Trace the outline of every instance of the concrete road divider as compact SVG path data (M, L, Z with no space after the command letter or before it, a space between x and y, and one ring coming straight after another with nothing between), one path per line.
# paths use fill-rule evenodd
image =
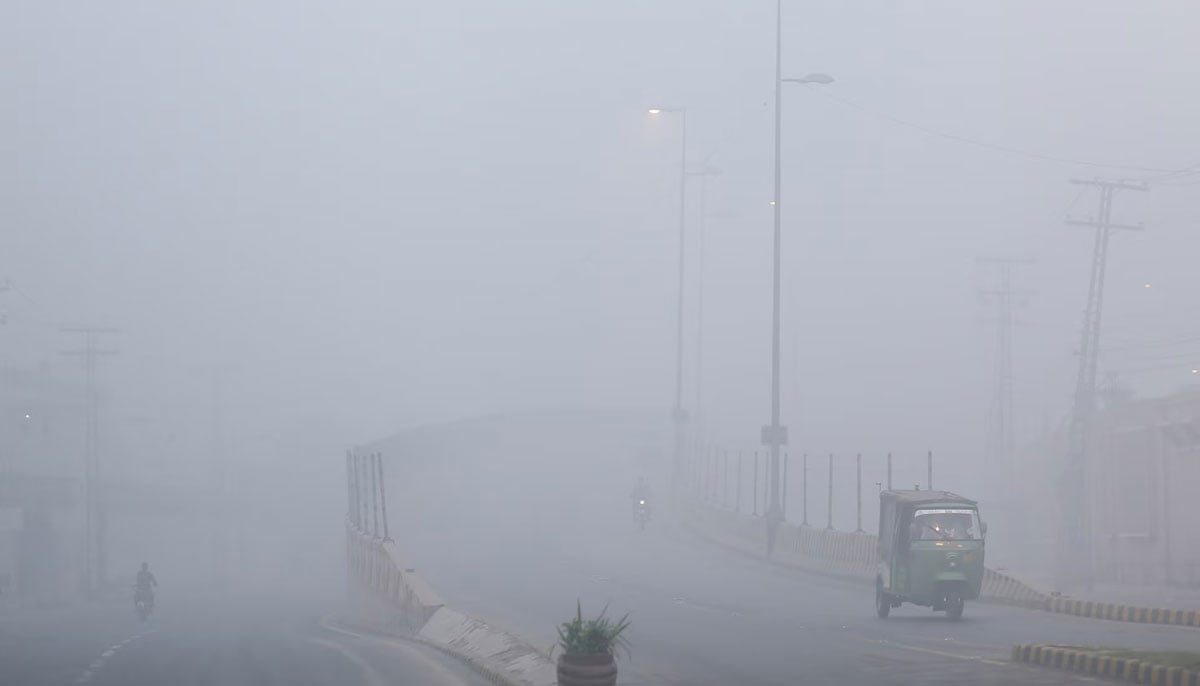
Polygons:
M418 633L418 637L436 645L443 646L467 658L473 662L495 670L521 684L529 684L537 686L552 686L557 683L556 667L547 657L517 637L495 628L482 621L447 607L440 607Z
M1183 667L1157 664L1141 660L1119 651L1092 650L1073 647L1032 644L1020 644L1013 647L1012 657L1014 661L1115 679L1133 683L1169 686L1200 686L1200 673Z
M1048 596L1009 575L990 568L985 568L981 597L993 602L1043 610Z
M549 657L516 636L449 607L415 570L404 562L394 542L370 536L347 522L347 565L350 594L356 621L372 629L422 642L458 657L494 682L503 686L555 686L557 669Z
M1108 620L1177 626L1200 627L1200 612L1192 610L1178 610L1132 606L1107 602L1087 601L1057 596L1045 598L1044 609L1052 612Z

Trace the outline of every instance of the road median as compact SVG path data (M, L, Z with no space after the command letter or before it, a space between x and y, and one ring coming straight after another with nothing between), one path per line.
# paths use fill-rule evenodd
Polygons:
M1107 649L1039 644L1020 644L1013 647L1012 661L1064 670L1133 683L1167 686L1200 686L1200 654L1185 652L1165 652Z
M1147 607L1095 601L1088 601L1059 596L1051 596L1046 598L1044 609L1051 612L1105 620L1176 626L1200 627L1200 612L1192 610L1185 610Z

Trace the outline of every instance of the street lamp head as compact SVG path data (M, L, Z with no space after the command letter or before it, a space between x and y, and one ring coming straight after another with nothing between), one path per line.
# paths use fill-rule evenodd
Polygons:
M660 108L652 108L647 111L649 115L657 115L661 114L663 110Z
M804 84L814 84L827 85L834 82L833 77L822 73L814 73L806 75L802 78L781 79L785 82Z

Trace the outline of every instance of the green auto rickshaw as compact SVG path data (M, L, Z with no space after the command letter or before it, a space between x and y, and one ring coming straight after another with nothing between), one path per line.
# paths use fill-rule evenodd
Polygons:
M876 608L879 618L887 618L891 609L907 602L945 612L950 619L958 619L963 615L965 601L978 598L983 581L986 525L981 522L976 502L950 492L913 490L895 491L881 491L878 556L879 560L876 582Z

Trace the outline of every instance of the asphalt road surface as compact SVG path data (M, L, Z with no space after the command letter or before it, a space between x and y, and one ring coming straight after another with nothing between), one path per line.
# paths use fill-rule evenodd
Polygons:
M326 620L320 610L298 611L293 601L266 602L261 598L242 598L239 602L202 599L175 605L163 590L156 614L143 624L132 613L132 605L113 601L42 611L16 610L0 615L0 684L7 686L248 686L282 685L287 686L478 686L489 682L442 653L412 644L348 632Z
M1192 650L1200 639L1199 630L1102 621L969 602L963 620L954 622L928 609L905 605L886 620L875 618L873 586L798 572L717 547L656 515L647 531L638 531L631 520L628 474L609 478L587 465L605 465L603 458L586 456L565 466L547 460L524 473L494 452L475 464L452 463L446 476L429 466L412 475L393 468L395 497L392 534L409 559L452 605L522 635L544 650L554 645L556 624L573 616L578 598L588 613L632 614L631 656L620 661L621 683L710 685L879 684L1068 684L1091 680L1066 673L1008 662L1014 643L1041 643Z
M1055 671L1008 663L1013 643L1043 643L1193 650L1200 637L1198 630L1100 621L999 606L969 603L965 617L956 623L926 608L905 605L883 621L874 616L872 587L795 572L717 549L685 533L661 525L639 534L630 525L621 554L604 547L615 543L592 536L588 553L548 550L543 558L526 559L529 575L479 574L480 563L466 550L500 559L507 553L477 541L475 547L433 545L423 568L450 603L525 636L543 648L554 644L553 626L573 612L577 597L587 610L596 611L607 605L610 613L632 613L632 656L621 663L623 684L979 684L1079 684L1089 679Z

